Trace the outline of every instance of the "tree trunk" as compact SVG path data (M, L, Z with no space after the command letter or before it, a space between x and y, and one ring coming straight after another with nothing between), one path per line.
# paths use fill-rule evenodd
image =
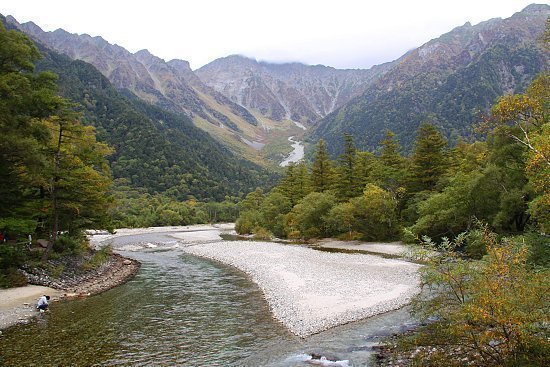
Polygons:
M63 125L60 121L59 128L59 133L56 153L54 157L54 175L52 181L51 194L52 206L53 224L50 236L50 240L47 247L42 256L41 261L46 262L53 247L53 246L57 240L57 234L59 230L59 213L57 191L57 187L59 180L59 175L61 155L60 149L62 143Z

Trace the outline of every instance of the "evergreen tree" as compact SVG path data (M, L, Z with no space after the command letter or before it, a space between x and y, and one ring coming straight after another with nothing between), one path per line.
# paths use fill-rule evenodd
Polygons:
M0 124L0 130L3 134L0 140L0 198L0 229L16 237L34 233L40 221L41 233L50 237L50 243L42 258L46 260L56 241L59 232L80 237L83 228L109 228L108 204L110 198L106 193L110 185L109 171L104 157L110 151L105 145L96 143L94 129L81 126L67 101L57 95L56 76L49 72L34 74L34 62L40 55L31 40L18 31L7 31L0 23Z
M357 152L351 135L345 133L344 138L344 153L339 157L338 176L336 186L337 184L338 198L341 200L345 200L361 195L361 187L359 178L357 172Z
M321 138L318 143L313 165L311 174L311 178L312 190L315 192L323 192L328 190L332 188L333 184L334 174L334 169L326 148L326 142Z
M280 187L281 192L290 200L292 206L296 205L301 199L311 192L310 175L304 162L297 164L291 163L287 168L285 175L282 180Z
M385 137L381 142L381 153L379 159L379 163L373 173L374 181L383 188L391 192L395 193L399 187L403 185L404 171L404 159L400 153L400 146L395 137L394 133L388 130L386 133Z
M447 145L447 141L441 134L434 125L425 122L419 129L417 135L414 152L410 168L409 187L411 192L430 191L435 190L438 181L447 168L447 155L445 149Z
M50 214L46 221L50 230L50 243L43 255L43 260L46 260L53 246L57 242L58 233L62 231L71 236L78 236L81 230L93 228L110 228L110 218L108 210L112 201L110 196L106 194L111 184L110 172L105 157L113 151L106 145L97 142L93 128L83 126L76 120L77 116L69 111L64 111L61 116L53 116L45 119L44 123L52 134L48 148L51 157L44 171L44 177L47 183L46 187L50 197L50 201L46 208Z

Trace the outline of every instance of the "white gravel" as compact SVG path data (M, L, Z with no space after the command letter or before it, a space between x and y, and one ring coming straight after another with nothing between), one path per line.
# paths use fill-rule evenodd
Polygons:
M233 266L248 274L252 279L261 288L275 318L282 322L293 334L304 337L317 333L332 327L365 318L399 308L410 302L411 298L420 291L419 265L400 260L386 259L376 256L361 254L328 253L297 246L263 242L231 241L200 244L183 248L184 252L199 256L216 260Z

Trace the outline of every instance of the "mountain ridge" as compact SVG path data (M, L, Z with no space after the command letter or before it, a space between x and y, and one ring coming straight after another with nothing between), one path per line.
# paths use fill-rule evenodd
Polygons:
M375 66L370 69L337 69L329 66L319 65L308 65L296 62L288 63L272 63L265 61L260 61L240 55L231 55L215 60L194 71L204 83L225 95L233 101L248 108L259 110L261 114L269 117L275 120L288 119L307 124L312 124L363 91L370 83L390 68L391 63Z
M396 61L391 69L367 88L364 93L325 117L308 137L309 141L314 142L321 138L327 140L334 155L342 151L341 136L346 133L353 134L360 149L375 150L387 129L394 131L406 150L411 150L414 138L413 133L423 121L432 121L450 140L473 134L471 127L490 107L498 97L510 92L522 92L538 73L548 68L548 56L537 43L550 13L550 6L534 4L506 19L495 18L473 25L468 22L408 52Z

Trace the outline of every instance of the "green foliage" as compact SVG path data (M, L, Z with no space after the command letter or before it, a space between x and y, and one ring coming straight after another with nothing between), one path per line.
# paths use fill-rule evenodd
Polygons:
M364 190L363 196L351 199L351 203L355 209L356 231L362 233L364 239L371 240L384 240L393 239L396 237L400 227L397 217L397 202L393 196L387 191L379 187L369 183Z
M278 188L290 201L292 205L295 205L311 191L310 178L306 165L303 163L296 164L293 163L289 164Z
M273 233L276 237L284 237L285 233L284 226L284 216L291 211L292 207L290 199L277 190L272 190L265 198L260 209L261 217L261 222L264 227Z
M193 200L179 201L162 194L151 195L145 192L127 187L122 181L118 181L114 193L115 201L110 213L112 217L114 227L118 228L178 225L189 225L203 223L232 222L237 219L239 211L238 199L228 197L222 202L200 202Z
M22 287L27 285L27 281L26 277L22 274L14 267L10 267L6 269L0 269L0 288Z
M425 123L419 128L416 140L414 153L411 160L409 183L409 192L433 191L440 178L445 172L447 168L447 155L445 151L447 142L433 124Z
M253 233L254 229L259 228L261 223L261 214L256 210L250 210L241 213L241 214L237 220L235 225L235 229L238 234L249 234Z
M422 362L423 366L455 365L460 366L541 366L549 363L548 324L549 278L545 271L536 272L527 262L528 249L524 246L518 246L508 240L498 241L496 235L485 228L479 238L487 248L487 257L478 261L466 261L455 250L463 244L469 234L464 233L457 237L457 242L447 241L439 247L440 255L432 257L429 263L422 270L423 284L431 291L421 293L414 302L416 315L423 320L433 320L411 337L409 346L416 348L420 345L424 346L414 357L414 363Z
M303 238L322 237L330 234L327 222L328 215L336 203L336 197L329 193L321 193L313 192L306 196L293 207L287 218L289 219L286 225L286 232L289 233L297 230Z
M242 210L244 211L259 210L264 200L264 194L262 189L260 188L256 188L256 190L251 192L242 200L240 205Z
M58 246L57 237L59 233L66 233L70 236L76 236L85 228L105 228L109 226L110 220L107 213L109 198L107 191L111 183L109 170L104 157L111 152L106 145L97 142L93 128L82 126L79 121L80 116L74 112L70 103L57 95L56 75L48 71L33 74L34 64L39 55L38 50L26 36L14 30L7 31L0 23L0 96L0 126L3 136L0 142L0 172L0 195L3 199L0 205L0 222L3 230L7 230L15 238L38 232L50 237L50 243L42 258L46 260L54 244ZM17 252L7 257L17 261ZM11 265L18 265L16 261Z
M272 234L266 229L262 227L258 227L254 229L254 233L253 238L257 240L268 240L272 239Z
M53 246L53 250L58 253L62 253L66 255L73 254L79 254L87 249L87 242L85 237L82 232L78 232L80 233L71 235L68 233L58 236L56 241Z
M93 252L91 258L84 262L82 266L84 270L89 270L97 268L105 263L111 258L112 254L112 247L109 245L98 250Z
M361 192L361 181L359 176L357 166L357 151L354 144L352 135L346 134L344 136L344 152L338 159L336 189L338 193L338 197L346 200L358 196Z
M533 265L537 267L547 268L546 269L550 268L550 236L547 234L542 234L535 232L531 231L523 234L522 236L514 237L513 241L521 245L525 245L529 249L528 256L528 262Z
M334 169L326 148L326 142L321 138L318 143L311 172L311 180L312 190L316 192L323 192L332 189L334 182Z

